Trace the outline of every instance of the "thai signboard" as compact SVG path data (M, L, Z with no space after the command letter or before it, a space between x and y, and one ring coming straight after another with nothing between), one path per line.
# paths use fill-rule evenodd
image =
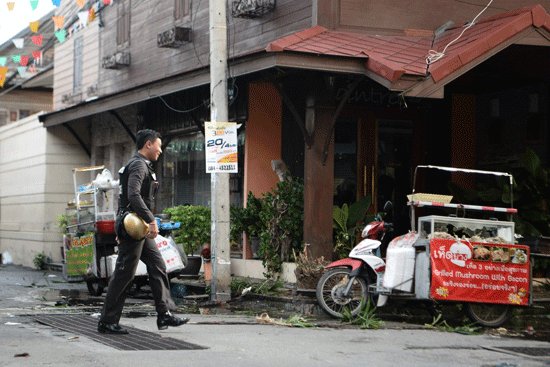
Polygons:
M87 275L96 274L95 253L94 255L95 245L95 237L93 233L77 237L68 234L64 236L65 269L65 276L71 279L78 278L82 278Z
M519 305L529 305L530 277L529 247L520 245L479 243L456 240L440 239L433 239L430 243L430 252L432 275L430 294L433 299Z
M206 170L207 173L238 173L238 156L237 133L237 124L229 122L207 122L205 124L205 140Z

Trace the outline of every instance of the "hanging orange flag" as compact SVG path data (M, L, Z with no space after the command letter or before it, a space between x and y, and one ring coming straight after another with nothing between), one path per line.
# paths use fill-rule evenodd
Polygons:
M6 3L9 11L12 11L14 9L15 3L16 2L8 2Z
M8 71L8 67L0 67L0 88L3 88L6 78L6 75Z
M80 7L78 8L83 8L86 2L86 0L76 0L77 4Z
M64 16L52 16L52 18L54 22L55 30L63 28L64 24Z
M96 18L96 14L94 8L92 8L94 7L90 8L88 16L88 23L92 23L95 19Z
M31 32L35 33L39 31L38 30L40 22L38 21L32 21L34 22L30 22L29 25Z

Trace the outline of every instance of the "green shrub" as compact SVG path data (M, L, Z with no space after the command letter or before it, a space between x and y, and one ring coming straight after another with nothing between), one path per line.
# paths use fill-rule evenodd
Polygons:
M164 213L169 214L172 221L181 222L181 227L174 232L176 243L181 244L186 254L193 255L199 251L205 243L210 243L211 229L211 213L209 207L197 205L182 205L165 209Z

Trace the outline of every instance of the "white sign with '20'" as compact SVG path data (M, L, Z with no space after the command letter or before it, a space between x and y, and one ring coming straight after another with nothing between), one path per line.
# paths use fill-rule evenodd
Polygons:
M213 122L207 121L205 124L205 140L206 170L207 173L238 173L238 157L237 134L237 124L229 122Z

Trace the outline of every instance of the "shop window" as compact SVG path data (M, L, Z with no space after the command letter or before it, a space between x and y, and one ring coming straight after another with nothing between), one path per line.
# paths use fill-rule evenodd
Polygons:
M204 205L209 206L211 201L211 175L206 173L205 163L204 140L202 133L173 138L163 150L161 166L156 169L160 176L161 189L158 196L156 205L159 210L176 205ZM230 175L230 195L231 205L242 206L242 178L244 155L244 133L239 133L239 173Z
M4 109L0 109L0 126L3 126L7 124L8 122L8 111Z
M11 110L10 113L10 122L13 122L18 120L18 111L16 110Z
M356 201L357 183L357 174L356 170L357 160L357 126L355 120L340 120L336 125L335 132L334 155L334 205L341 206L344 204L350 204Z
M19 119L22 119L27 117L31 115L31 111L29 110L19 110Z

